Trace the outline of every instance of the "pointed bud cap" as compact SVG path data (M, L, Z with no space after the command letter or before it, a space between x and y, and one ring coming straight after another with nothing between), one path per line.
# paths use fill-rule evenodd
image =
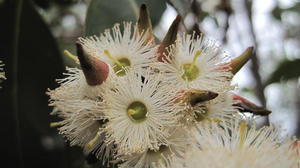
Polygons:
M138 29L140 34L144 33L146 37L148 43L149 42L153 42L154 40L154 38L152 32L152 25L149 13L145 4L142 4L140 8L140 13L138 21Z
M184 91L182 96L175 100L175 103L182 102L186 102L190 104L191 106L195 106L198 103L204 102L215 99L218 95L218 93L206 90L190 89L192 90Z
M167 51L166 48L175 43L175 42L177 35L179 27L179 24L181 20L181 16L179 15L177 15L177 16L171 25L166 35L161 43L158 48L157 53L158 54L157 57L158 61L163 62L164 62L165 59L163 58L165 57L163 53L165 53Z
M78 59L79 59L80 65L82 69L86 79L88 85L93 86L102 84L107 78L109 73L109 69L108 65L104 62L90 55L85 51L83 46L79 43L76 43Z
M196 39L200 36L201 36L202 33L199 27L199 24L195 23L192 30L193 30L194 35L194 39Z
M292 148L300 151L300 140L296 140L292 145ZM299 154L300 156L300 153Z
M238 110L243 113L246 112L247 112L257 115L265 116L270 114L272 112L267 109L263 107L255 105L255 104L244 98L238 95L234 94L233 99L238 101L237 103L233 104L234 106L238 107Z
M251 57L251 56L253 53L253 51L254 47L248 47L242 54L231 61L229 65L231 69L231 72L234 74L236 74L248 61Z

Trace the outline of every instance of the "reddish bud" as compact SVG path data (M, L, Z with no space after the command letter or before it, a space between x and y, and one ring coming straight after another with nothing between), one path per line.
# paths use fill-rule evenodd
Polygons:
M80 65L82 69L86 79L88 85L93 86L102 84L107 78L109 73L109 66L104 62L90 55L85 51L83 46L80 43L76 43L78 59L79 59Z
M244 98L238 95L234 94L233 99L238 101L237 103L233 104L234 106L238 107L238 110L243 113L246 112L247 112L257 115L265 116L270 114L271 112L271 111L263 107L255 105L255 104Z
M158 54L157 57L158 61L163 62L166 60L165 57L164 53L167 51L166 48L175 43L175 42L177 35L179 27L179 24L181 20L181 16L179 15L177 15L177 16L171 25L166 35L161 43L158 48L157 53Z
M154 38L152 32L152 25L149 13L145 4L142 4L140 8L140 13L138 21L138 29L140 34L144 33L146 37L148 43L149 42L153 42L154 40Z

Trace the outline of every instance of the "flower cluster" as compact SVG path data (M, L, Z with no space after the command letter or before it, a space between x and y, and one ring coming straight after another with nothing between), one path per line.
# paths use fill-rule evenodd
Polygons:
M50 125L58 127L59 132L69 140L71 145L81 146L86 154L95 154L104 165L112 163L125 168L138 168L201 167L223 167L223 163L230 167L267 167L275 165L281 167L294 167L297 163L297 150L291 149L292 139L279 141L276 130L272 128L265 128L257 131L253 126L248 128L243 119L242 112L250 112L256 114L265 115L271 112L257 106L232 92L235 88L231 83L232 76L248 61L253 48L249 48L240 56L232 60L215 42L201 35L178 33L178 29L180 22L180 16L176 17L165 37L160 44L155 44L150 19L145 5L141 5L140 16L137 24L127 23L115 25L111 30L107 30L99 36L80 38L76 44L77 48L77 57L65 50L65 54L72 57L82 68L67 68L66 78L58 80L60 87L46 92L50 97L50 106L55 107L52 113L63 119ZM279 165L274 160L281 161ZM267 157L272 158L267 161Z

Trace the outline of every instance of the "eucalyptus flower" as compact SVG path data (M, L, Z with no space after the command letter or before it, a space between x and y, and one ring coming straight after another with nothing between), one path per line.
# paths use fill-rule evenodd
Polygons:
M272 126L258 129L254 126L248 126L247 122L236 120L231 122L231 125L224 125L220 126L219 124L211 123L200 129L195 134L197 141L197 148L193 148L193 152L189 152L186 156L186 160L183 164L188 168L195 168L199 167L204 168L247 168L251 167L262 168L270 167L275 168L295 168L297 164L297 158L294 154L294 150L291 149L291 145L293 144L294 140L290 138L282 139L279 138L279 130Z
M161 145L160 146L158 150L153 150L149 149L141 153L134 153L130 155L121 156L121 159L125 161L119 166L122 168L126 168L130 167L133 168L166 168L171 167L172 164L176 161L183 161L184 156L187 151L188 146L190 145L191 139L188 135L185 129L179 128L180 127L175 128L171 131L171 135L168 139L169 144Z
M233 94L229 92L219 94L215 99L209 101L205 101L201 103L196 104L194 107L192 107L191 111L187 111L187 113L191 114L193 120L197 123L199 123L204 120L217 123L220 122L234 118L239 118L238 109L232 105L236 102L233 99Z
M100 37L95 36L84 38L79 38L80 43L86 48L87 52L93 55L102 60L106 63L111 65L115 73L119 76L125 76L127 71L135 67L140 66L151 63L155 60L155 51L153 43L148 42L148 38L147 33L139 31L138 25L132 26L132 23L124 22L122 29L118 23L111 30L107 29ZM123 31L120 30L123 29Z
M52 122L50 125L58 127L59 133L65 136L70 142L70 146L77 145L83 147L86 154L93 152L106 163L113 152L113 144L104 144L105 134L99 131L103 128L105 120L98 117L103 114L103 110L102 106L103 102L103 94L107 88L111 88L112 84L105 82L97 86L90 86L87 82L84 73L80 70L76 68L67 68L68 72L66 78L58 80L60 87L53 90L49 90L47 93L50 97L49 105L54 107L53 112L50 114L59 116L62 120L57 122Z
M160 144L168 144L167 136L169 136L168 129L177 123L177 115L179 109L178 105L173 103L173 100L176 94L172 89L172 85L165 85L160 81L164 79L163 74L154 74L149 70L139 69L128 73L124 78L119 78L115 81L117 85L114 90L108 90L104 96L107 103L105 107L104 113L108 121L104 130L108 133L107 139L112 142L116 143L120 152L125 153L143 152L147 149L158 150Z
M168 48L167 52L164 53L163 63L158 63L156 66L159 70L166 73L166 81L176 81L177 87L183 90L189 89L212 90L216 92L222 92L225 86L230 85L230 82L233 75L230 71L230 68L219 69L222 65L230 61L230 57L217 45L215 41L207 38L203 36L197 36L195 40L194 35L186 34L188 35L177 35L177 39L175 42L175 44Z

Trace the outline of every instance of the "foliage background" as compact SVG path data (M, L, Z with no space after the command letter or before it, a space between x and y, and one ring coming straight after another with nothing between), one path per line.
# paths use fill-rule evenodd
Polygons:
M49 115L51 108L47 106L48 98L45 94L46 89L58 87L54 79L61 78L66 66L75 66L72 61L62 55L62 50L67 49L74 53L74 43L78 37L97 34L108 28L112 27L115 22L136 21L139 5L144 2L148 5L152 19L156 37L161 40L168 27L178 12L185 19L180 29L190 31L200 31L210 37L218 40L232 56L238 56L247 46L256 46L256 51L251 61L234 79L234 83L238 83L240 89L239 93L257 103L268 107L274 112L267 118L257 117L257 122L263 125L271 123L282 127L282 136L289 134L300 136L300 90L299 85L300 63L300 2L296 0L156 0L0 0L0 60L4 60L7 80L1 83L2 87L0 91L1 137L1 148L5 157L1 157L2 165L9 165L9 167L77 168L100 167L93 155L83 156L80 149L76 147L68 147L68 143L58 134L55 128L50 128L49 123L59 119ZM218 5L211 9L213 1Z

